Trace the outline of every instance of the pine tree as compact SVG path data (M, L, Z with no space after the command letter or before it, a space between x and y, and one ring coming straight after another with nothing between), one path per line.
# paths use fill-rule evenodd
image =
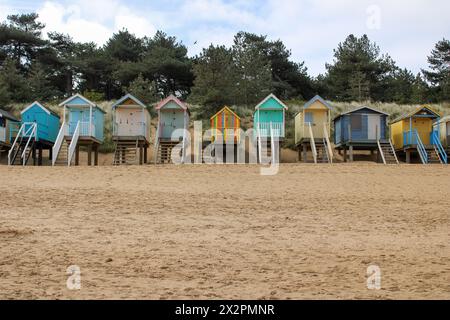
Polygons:
M156 91L154 82L144 78L142 74L138 74L140 75L133 81L130 84L124 91L126 91L134 96L146 104L149 105L162 98L158 95Z
M27 102L30 98L30 93L28 85L26 80L20 73L18 69L14 60L8 57L4 62L0 69L0 83L3 88L5 88L1 90L6 90L7 94L3 93L3 99L8 99L9 96L10 101L21 102Z
M56 91L51 86L50 82L47 77L47 75L41 63L39 62L33 62L32 65L29 76L27 80L29 86L30 92L30 96L31 100L41 100L45 101L50 99L55 96Z
M424 76L432 85L436 90L438 95L438 99L441 100L450 101L450 40L443 39L437 43L431 54L428 58L428 62L430 66L431 71L423 70Z
M192 91L191 100L204 106L203 113L207 115L212 115L215 110L219 107L236 104L236 94L237 72L236 68L234 64L232 52L224 46L215 46L211 45L205 49L204 48L202 53L195 59L194 68L195 79L194 86Z
M232 48L233 56L236 67L238 79L237 86L237 100L239 104L243 104L247 106L253 105L271 93L272 89L272 73L270 60L261 52L257 46L245 42L245 38L241 34L237 34L234 40L234 44Z

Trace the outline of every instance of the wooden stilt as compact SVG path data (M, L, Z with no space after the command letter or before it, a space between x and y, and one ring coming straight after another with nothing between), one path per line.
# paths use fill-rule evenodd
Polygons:
M94 147L94 166L98 166L98 151L99 147L97 143Z
M49 160L52 160L53 157L52 152L53 154L53 149L51 146L49 149Z
M298 147L298 162L301 162L302 160L302 151L300 147Z
M410 164L411 162L411 152L412 151L408 150L406 152L406 163Z
M36 166L36 145L34 145L32 149L33 167L34 166Z
M87 148L88 156L88 166L91 166L92 164L92 144L89 144Z
M353 162L353 146L350 146L349 149L349 161L352 162Z
M307 147L305 143L303 143L303 162L306 163L307 161Z
M347 151L346 147L343 147L343 156L344 162L347 162Z
M141 145L139 148L139 165L143 165L143 148Z
M38 166L42 166L43 162L43 149L42 145L39 145L38 154Z
M147 164L148 162L148 147L146 144L144 147L144 164Z
M77 145L75 151L75 166L78 166L79 164L79 145Z

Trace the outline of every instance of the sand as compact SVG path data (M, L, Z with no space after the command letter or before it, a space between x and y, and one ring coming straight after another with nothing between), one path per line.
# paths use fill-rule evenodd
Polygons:
M450 167L413 165L387 166L365 163L352 164L318 165L284 164L277 176L260 176L258 166L201 166L85 167L38 167L15 168L0 166L1 197L0 220L0 299L253 299L450 299ZM382 271L381 290L368 290L366 270L369 265L378 265ZM81 270L81 290L68 290L66 268L77 264Z

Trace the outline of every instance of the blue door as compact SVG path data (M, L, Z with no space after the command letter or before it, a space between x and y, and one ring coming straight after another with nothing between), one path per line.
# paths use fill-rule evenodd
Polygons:
M71 110L69 114L69 135L73 135L77 125L78 121L83 121L82 118L82 111L80 110Z

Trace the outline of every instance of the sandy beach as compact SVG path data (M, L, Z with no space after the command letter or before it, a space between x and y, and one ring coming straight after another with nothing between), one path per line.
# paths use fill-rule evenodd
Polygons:
M259 166L211 166L207 165L120 167L14 167L0 166L1 198L0 216L0 299L293 299L450 299L450 168L442 166L405 165L389 166L365 163L324 165L283 164L276 176L260 176ZM366 270L369 265L378 265L382 273L381 290L368 290ZM66 268L75 264L81 268L81 290L68 290Z

